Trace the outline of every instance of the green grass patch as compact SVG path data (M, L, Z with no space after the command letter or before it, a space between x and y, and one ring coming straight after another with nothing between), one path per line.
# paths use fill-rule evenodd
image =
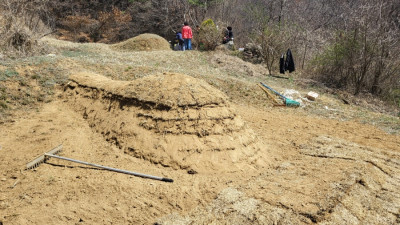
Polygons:
M85 52L77 50L76 51L70 50L64 50L66 51L62 51L61 55L65 57L69 57L72 58L86 56L88 55L87 52Z
M3 71L0 71L0 81L8 80L19 76L19 73L13 69L7 69Z

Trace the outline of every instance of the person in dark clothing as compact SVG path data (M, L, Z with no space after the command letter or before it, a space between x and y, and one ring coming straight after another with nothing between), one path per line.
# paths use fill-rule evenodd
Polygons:
M232 27L228 26L225 31L224 37L223 40L223 44L229 43L228 42L233 40L233 36Z
M288 49L286 54L285 69L286 70L290 71L288 72L290 73L294 71L295 71L295 65L293 57L290 49Z
M182 37L182 33L181 32L177 32L176 34L176 38L178 42L179 48L179 50L183 50L184 41Z

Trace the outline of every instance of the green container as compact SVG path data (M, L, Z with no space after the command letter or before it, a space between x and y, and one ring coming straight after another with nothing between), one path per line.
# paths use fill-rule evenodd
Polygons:
M287 98L285 98L285 105L289 107L299 107L300 105L300 103L294 100Z

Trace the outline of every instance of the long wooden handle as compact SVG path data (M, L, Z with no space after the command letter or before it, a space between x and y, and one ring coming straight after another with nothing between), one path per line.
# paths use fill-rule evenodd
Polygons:
M279 104L275 97L267 90L269 89L267 89L260 84L257 85L268 95L268 96L274 103Z
M100 168L116 172L123 173L136 176L147 178L151 179L158 180L166 182L173 182L173 180L169 178L166 178L149 175L140 173L133 172L125 170L118 169L110 167L100 165L86 162L69 158L64 157L47 153L45 153L45 156L51 157L55 158L69 161L82 164Z

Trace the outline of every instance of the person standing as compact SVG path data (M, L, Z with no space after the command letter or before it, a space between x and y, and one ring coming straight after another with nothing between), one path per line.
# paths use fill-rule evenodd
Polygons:
M184 22L184 25L182 29L182 35L184 42L184 46L183 50L192 50L191 44L191 40L193 36L192 34L192 30L188 23L189 22Z

